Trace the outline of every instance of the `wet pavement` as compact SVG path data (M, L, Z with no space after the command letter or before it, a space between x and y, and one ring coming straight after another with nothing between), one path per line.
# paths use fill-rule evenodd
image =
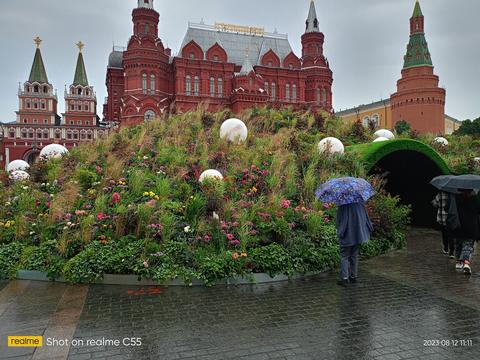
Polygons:
M471 278L454 272L454 262L441 254L439 233L416 228L410 235L407 249L361 263L361 282L345 288L336 285L337 275L333 272L298 281L251 286L200 288L173 288L102 286L73 286L26 281L0 282L0 358L35 359L320 359L480 359L480 278L475 259ZM45 337L74 339L84 345L47 347L36 349L6 348L6 335L41 335ZM105 346L104 342L118 340L121 344ZM92 340L97 343L85 345Z

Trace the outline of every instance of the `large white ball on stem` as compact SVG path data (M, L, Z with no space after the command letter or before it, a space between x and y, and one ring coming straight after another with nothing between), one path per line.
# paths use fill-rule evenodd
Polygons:
M27 180L31 177L30 176L27 172L19 170L18 170L11 172L9 178L13 181L20 181Z
M14 160L7 165L7 172L11 173L12 172L20 170L21 171L25 171L29 169L30 167L30 166L26 161L22 160Z
M206 180L219 180L219 181L223 180L223 176L219 171L212 169L210 169L205 171L200 175L199 180L199 182L202 183Z
M390 140L395 138L395 136L390 130L384 129L380 129L374 133L374 136L378 138L381 137L388 138L386 139Z
M372 142L380 142L389 141L390 139L386 137L378 137Z
M345 150L343 143L338 139L334 137L328 137L326 138L321 140L318 145L318 149L320 153L324 153L327 152L331 154L343 154Z
M435 143L445 146L449 145L449 143L447 139L443 137L436 137L434 140Z
M221 125L220 132L220 137L223 139L227 139L228 141L238 143L243 142L247 139L248 135L248 131L247 127L244 122L238 119L233 118L227 120Z
M46 146L42 149L40 153L40 157L48 159L55 158L59 158L68 153L68 149L65 147L61 145L57 144L51 144Z

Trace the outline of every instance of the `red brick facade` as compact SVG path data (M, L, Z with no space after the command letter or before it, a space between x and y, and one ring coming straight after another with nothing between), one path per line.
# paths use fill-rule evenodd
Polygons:
M320 32L313 0L311 3L305 33L302 37L302 58L297 57L292 51L286 35L255 30L248 33L237 27L233 30L224 24L213 26L202 24L190 24L178 56L172 58L171 50L164 47L158 35L159 14L153 9L153 0L139 0L138 7L132 11L133 34L125 51L114 50L110 56L106 79L108 97L104 107L104 117L106 121L114 121L126 125L135 124L157 117L165 111L186 111L194 109L201 103L206 103L210 112L230 107L235 113L256 106L263 106L269 103L279 106L291 106L296 109L304 108L321 109L332 112L332 90L333 76L323 52L324 35Z

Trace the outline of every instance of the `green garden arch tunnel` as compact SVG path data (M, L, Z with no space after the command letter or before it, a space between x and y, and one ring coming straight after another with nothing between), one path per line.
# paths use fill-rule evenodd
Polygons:
M347 148L347 152L355 154L364 164L369 175L379 174L384 176L386 181L386 190L393 195L399 196L404 203L412 206L413 225L426 226L433 226L435 222L435 212L430 203L438 191L428 183L435 176L451 174L449 167L440 155L431 147L419 141L404 139L395 140L351 146Z

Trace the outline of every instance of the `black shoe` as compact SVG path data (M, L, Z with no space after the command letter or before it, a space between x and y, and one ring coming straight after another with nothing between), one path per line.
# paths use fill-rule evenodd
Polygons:
M449 253L448 248L443 248L442 251L444 255L448 255Z
M337 285L342 286L347 286L349 284L349 280L347 279L342 279L337 281Z
M353 277L350 277L349 279L349 283L354 284L357 282L357 278Z

